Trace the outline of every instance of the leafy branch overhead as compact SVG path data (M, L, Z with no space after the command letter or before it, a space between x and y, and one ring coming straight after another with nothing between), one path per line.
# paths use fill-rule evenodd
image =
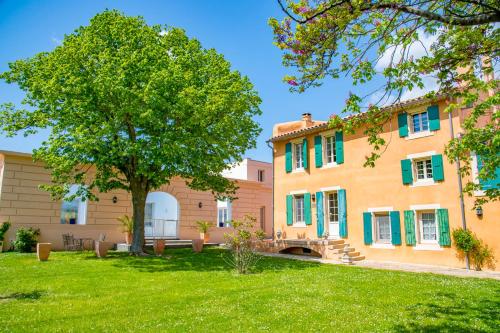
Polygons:
M248 78L231 69L231 64L213 49L204 49L198 40L187 37L182 29L155 25L149 27L141 17L128 17L116 11L105 11L91 19L90 24L79 28L64 38L63 44L51 51L9 64L9 70L0 75L8 83L17 84L26 94L23 109L8 103L0 109L0 126L9 136L21 132L31 134L42 128L50 128L50 137L34 154L35 159L42 161L52 170L53 183L44 186L59 198L68 193L68 183L81 185L76 195L96 200L96 193L119 189L131 192L134 206L134 251L141 251L145 197L149 191L169 182L174 177L181 177L187 180L188 186L197 190L209 190L218 195L230 196L235 190L235 184L220 175L228 163L241 160L244 152L255 146L257 136L261 130L252 117L261 113L259 106L261 101Z
M283 52L283 64L292 70L284 79L292 91L302 93L308 88L320 86L324 79L346 77L351 80L354 89L347 97L342 112L346 115L361 115L356 117L332 116L329 124L334 127L342 127L348 134L362 128L373 148L371 153L366 158L365 166L373 166L390 143L380 136L395 110L385 107L405 100L411 91L426 91L428 82L436 82L439 88L425 92L429 99L443 94L449 102L445 112L467 109L470 114L464 122L462 137L451 140L445 150L451 162L458 158L463 162L462 175L470 174L471 151L481 155L484 163L478 178L485 180L494 178L496 170L500 167L500 147L498 106L500 102L498 91L498 80L493 79L494 70L498 67L500 38L499 22L500 18L499 2L492 0L451 1L445 0L358 1L346 0L308 0L292 1L277 0L285 15L281 21L274 18L269 21L275 36L275 43ZM488 189L486 198L499 199L499 189ZM470 183L465 186L466 192L471 193L478 188L478 184ZM477 126L486 116L489 120L486 125Z

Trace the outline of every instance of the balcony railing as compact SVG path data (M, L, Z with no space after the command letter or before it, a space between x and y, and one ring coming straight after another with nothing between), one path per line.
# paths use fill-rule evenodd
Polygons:
M145 234L145 238L159 239L162 238L177 238L178 220L164 219L146 219L144 227Z

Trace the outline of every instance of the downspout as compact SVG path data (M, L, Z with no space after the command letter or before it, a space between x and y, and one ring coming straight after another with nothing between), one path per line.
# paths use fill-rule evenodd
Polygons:
M271 149L272 153L272 173L273 171L272 178L272 205L271 209L272 215L272 235L273 241L275 236L274 223L274 195L275 179L274 160L274 147L270 145L270 140L267 140L266 142L267 146Z
M463 192L462 179L460 171L461 166L460 165L460 161L458 157L456 157L455 160L456 169L457 175L458 185L460 201L462 228L465 230L467 230L465 213L464 198ZM453 122L452 117L452 112L449 112L448 115L450 129L451 139L455 139L454 132ZM468 255L465 255L465 259L466 269L469 270L470 268L469 258Z

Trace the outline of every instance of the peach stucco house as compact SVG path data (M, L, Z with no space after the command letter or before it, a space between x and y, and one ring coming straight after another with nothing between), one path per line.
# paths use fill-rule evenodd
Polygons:
M62 234L70 233L79 238L97 239L101 234L105 234L107 240L117 243L125 241L117 217L124 215L132 215L131 198L129 194L123 191L116 191L98 194L99 201L95 202L76 200L69 202L52 201L48 193L39 189L38 185L50 182L50 172L42 164L33 162L30 154L6 151L0 151L0 222L10 220L12 224L11 230L6 234L5 247L14 239L17 228L21 226L41 228L40 242L52 242L55 249L62 249ZM272 167L270 163L246 159L237 166L232 166L224 175L235 180L239 187L234 201L217 201L210 192L195 191L188 188L183 180L179 178L173 179L169 185L165 185L149 194L146 203L146 212L145 231L146 237L155 237L186 240L199 238L196 220L208 220L213 222L214 226L210 231L210 242L222 242L224 233L230 230L230 220L241 218L248 213L257 219L257 228L262 228L270 237L272 233Z
M271 251L314 254L329 258L339 258L347 242L346 250L354 260L373 260L442 265L457 267L464 266L451 243L451 231L462 226L462 217L456 163L450 163L444 154L445 145L450 139L453 127L455 137L462 131L461 126L466 109L449 114L443 112L448 101L442 96L432 100L422 97L387 107L394 115L384 127L382 136L389 144L374 168L362 167L372 148L361 128L353 136L330 129L326 121L313 121L310 114L304 114L301 120L275 125L272 137L275 181L274 186L274 228L276 241ZM464 197L466 226L493 248L496 258L500 258L500 205L498 201L485 204L481 212L473 209L474 197ZM481 186L499 186L500 172L496 179ZM473 178L477 178L477 158L473 156Z

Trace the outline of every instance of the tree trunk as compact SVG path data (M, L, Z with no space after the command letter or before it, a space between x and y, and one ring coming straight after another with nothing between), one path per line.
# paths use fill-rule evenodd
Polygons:
M146 199L148 192L146 184L142 184L141 182L131 182L132 203L133 207L133 236L131 248L131 252L137 255L143 254L144 240L144 229L145 207Z

